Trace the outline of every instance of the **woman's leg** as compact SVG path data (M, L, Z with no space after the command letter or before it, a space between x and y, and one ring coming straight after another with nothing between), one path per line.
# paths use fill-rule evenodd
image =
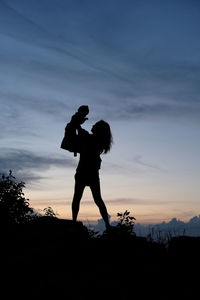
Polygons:
M110 228L109 220L108 215L108 213L105 205L103 201L101 196L100 183L98 182L96 183L91 185L90 188L95 202L99 209L101 215L105 223L105 225L107 229Z
M78 213L79 211L80 201L82 197L85 186L84 184L78 183L76 180L74 190L74 194L72 204L72 217L73 221L76 221L77 219Z

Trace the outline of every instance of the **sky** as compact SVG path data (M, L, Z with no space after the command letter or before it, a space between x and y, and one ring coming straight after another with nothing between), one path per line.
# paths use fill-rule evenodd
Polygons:
M40 211L49 206L63 218L71 218L71 204L74 186L74 174L79 158L60 148L65 126L79 106L83 104L88 105L90 109L89 120L84 124L84 128L89 131L94 123L101 119L107 121L111 126L114 142L111 152L102 156L102 166L100 172L102 195L112 220L116 218L117 212L129 210L139 223L153 223L167 221L174 217L186 221L200 213L200 191L199 187L200 169L200 56L200 2L196 0L100 0L0 0L0 173L7 173L11 169L16 178L26 183L25 195L30 201L30 206ZM89 223L100 218L99 212L93 201L90 190L86 188L81 204L79 219Z

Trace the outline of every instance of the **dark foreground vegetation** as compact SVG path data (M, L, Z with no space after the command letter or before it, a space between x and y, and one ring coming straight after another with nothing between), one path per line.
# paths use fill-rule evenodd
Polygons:
M149 241L145 238L123 234L117 229L109 233L105 233L98 237L92 237L87 228L80 223L74 224L68 220L63 220L52 217L45 216L27 223L10 226L6 233L3 243L6 247L6 254L8 258L7 269L9 273L7 285L8 289L6 293L29 299L29 295L35 298L39 296L48 297L54 297L58 299L90 299L103 298L110 294L115 299L163 299L193 299L198 289L199 281L199 269L200 239L185 236L173 238L167 246L159 243Z
M129 213L119 214L119 225L100 235L88 229L80 222L75 223L71 221L57 218L50 209L46 209L46 215L35 215L32 211L24 215L25 219L10 218L7 223L5 217L1 223L2 259L2 265L7 262L3 273L2 287L1 291L5 290L6 299L22 298L27 299L35 298L52 299L173 299L198 299L199 294L200 238L183 236L174 237L166 243L159 243L147 238L136 236L134 232L134 218L130 217ZM1 207L5 196L9 198L7 189L7 196L1 192ZM27 200L23 202L28 205Z

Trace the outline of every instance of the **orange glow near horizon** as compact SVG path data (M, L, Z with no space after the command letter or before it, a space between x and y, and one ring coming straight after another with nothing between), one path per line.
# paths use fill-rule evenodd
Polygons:
M172 218L176 217L181 220L187 222L193 215L191 214L190 216L186 216L179 214L173 214L171 210L166 208L166 212L164 214L162 210L159 211L158 207L152 209L151 205L147 206L137 205L130 205L125 203L121 203L120 205L115 206L110 203L106 204L105 200L106 207L107 206L108 212L111 217L111 221L117 221L117 212L123 212L126 210L130 211L130 214L136 218L135 224L136 223L151 224L155 224L165 222L169 222ZM63 201L56 206L56 201L51 203L52 202L44 201L39 202L37 201L30 201L30 206L34 208L37 212L42 212L44 208L50 206L54 211L54 212L58 214L58 218L71 219L71 202L68 200ZM78 220L88 223L95 223L102 218L97 207L93 201L86 201L82 200L78 217Z

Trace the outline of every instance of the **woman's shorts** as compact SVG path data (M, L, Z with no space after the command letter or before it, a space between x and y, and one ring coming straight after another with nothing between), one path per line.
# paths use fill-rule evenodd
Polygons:
M77 172L75 175L75 179L76 183L78 183L82 184L86 186L90 186L95 184L99 184L100 181L99 176L99 172L91 173L83 173Z

